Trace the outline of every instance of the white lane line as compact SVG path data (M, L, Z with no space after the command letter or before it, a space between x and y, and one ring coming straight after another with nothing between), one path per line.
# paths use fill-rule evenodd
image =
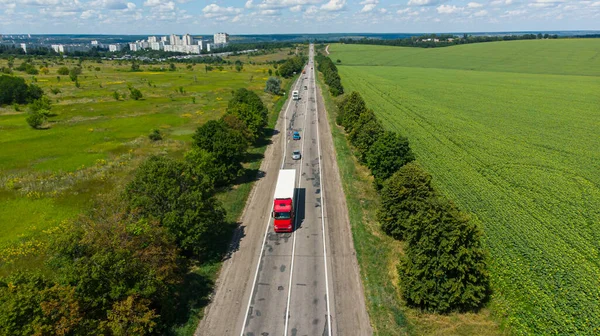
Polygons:
M252 286L245 315L243 324L241 330L240 336L244 336L244 332L246 325L254 291L255 288L260 266L267 237L270 225L271 217L270 215L272 208L268 208L266 227L261 248L259 252L259 256L256 269ZM291 104L291 100L288 100L288 105L286 109L285 119L284 124L284 132L283 136L286 137L287 119L287 115ZM282 168L285 161L285 153L282 159ZM298 79L293 87L296 88L299 82ZM285 147L285 138L284 138L282 142ZM274 196L274 190L273 193Z
M327 256L326 245L325 217L324 215L325 203L324 186L322 182L323 171L321 165L321 151L319 133L318 101L317 96L316 83L313 69L313 85L315 100L315 107L317 118L317 140L318 148L320 184L321 192L321 215L322 219L323 241L323 251L324 255L325 275L326 289L327 303L327 307L328 335L331 336L332 334L331 324L330 301L328 278Z
M286 308L284 336L287 336L288 327L292 285L293 273L293 269L295 253L296 237L296 229L297 217L296 215L294 220L293 237L293 243L292 254L289 283L288 286L288 295ZM308 111L308 98L305 104L305 114L303 132L301 135L302 139L301 151L300 168L298 178L298 186L296 189L296 201L298 201L299 190L302 179L302 174L304 154L304 146L306 138L306 132L307 126L306 122ZM298 206L295 211L297 216L298 210Z

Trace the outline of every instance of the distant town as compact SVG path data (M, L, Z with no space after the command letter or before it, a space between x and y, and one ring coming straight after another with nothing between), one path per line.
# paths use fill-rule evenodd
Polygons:
M22 49L26 54L29 49L34 49L45 48L54 50L54 52L59 53L88 52L94 48L111 52L118 52L126 50L132 51L151 50L191 54L200 54L204 51L209 52L225 47L229 44L229 34L225 33L217 33L213 35L213 39L200 39L188 34L180 36L173 34L166 36L150 36L146 39L138 40L134 42L124 43L103 43L97 40L93 40L89 43L78 43L56 44L45 43L43 40L34 42L15 43L12 36L0 36L0 43L5 44L12 44Z

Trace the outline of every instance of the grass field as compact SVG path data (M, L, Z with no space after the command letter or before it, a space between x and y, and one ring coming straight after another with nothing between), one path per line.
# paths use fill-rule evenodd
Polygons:
M238 73L231 67L206 72L202 63L189 70L184 64L177 64L177 71L149 72L144 64L141 72L130 72L130 64L105 61L100 64L93 61L84 61L79 89L66 75L58 81L56 71L61 65L49 63L49 75L36 75L35 79L53 101L53 112L58 115L50 119L49 129L33 130L25 123L26 106L17 111L11 106L0 107L0 232L0 247L10 245L25 238L34 236L83 211L95 194L114 187L112 183L127 176L143 158L152 153L168 153L177 157L187 149L192 134L197 126L208 120L219 118L224 112L232 91L238 88L247 88L258 91L270 109L279 98L262 93L268 75L266 66L244 65L244 70ZM128 93L128 85L140 89L145 98L138 101L129 99L115 101L113 92ZM165 140L153 144L146 136L156 127L165 134ZM14 72L32 82L35 76ZM74 67L76 61L66 59L64 66ZM51 88L61 89L57 95L50 93ZM15 68L22 61L16 59ZM43 61L36 60L36 68ZM184 93L177 92L182 86ZM282 56L274 53L272 57Z
M485 230L485 243L490 249L493 289L492 310L514 334L592 334L600 332L600 178L599 174L600 148L600 40L546 40L487 43L435 49L426 49L347 45L332 45L330 58L341 60L340 73L346 91L358 90L387 127L408 136L420 162L432 173L436 185L462 208L469 211Z

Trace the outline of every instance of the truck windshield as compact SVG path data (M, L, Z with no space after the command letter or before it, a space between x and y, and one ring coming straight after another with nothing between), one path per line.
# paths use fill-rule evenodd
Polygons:
M290 219L290 212L275 212L274 217L276 219Z

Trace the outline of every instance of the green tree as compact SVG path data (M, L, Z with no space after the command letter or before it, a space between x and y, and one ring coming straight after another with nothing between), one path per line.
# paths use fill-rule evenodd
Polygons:
M65 75L63 76L69 75L69 69L67 67L63 66L61 67L57 70L57 74L60 75Z
M396 171L409 162L413 161L415 157L409 145L408 139L400 135L390 131L385 131L372 145L367 154L366 159L366 164L373 174L375 186L379 189L385 180L394 174Z
M0 105L9 105L14 103L23 104L28 103L43 96L43 92L41 88L34 84L26 85L24 78L5 75L0 75Z
M281 81L279 78L273 77L269 77L269 78L266 83L265 92L268 92L277 95L280 93L281 89Z
M113 93L112 97L113 95L113 97L116 101L120 100L120 96L121 97L118 91L115 90Z
M240 176L243 171L243 167L241 166L241 162L246 153L248 146L247 140L240 131L229 128L223 120L217 121L208 121L197 129L193 137L195 145L199 148L207 151L215 155L218 160L227 167L227 173L237 176Z
M409 220L426 206L429 198L433 197L435 193L431 181L431 176L423 170L415 162L410 162L402 167L388 179L383 183L383 187L380 193L381 197L380 207L377 212L377 218L384 232L396 239L402 240L409 224Z
M174 63L170 63L169 66L169 71L176 71L176 65Z
M228 115L233 115L240 119L245 125L248 131L249 136L248 139L251 142L255 142L263 133L263 128L267 125L268 117L268 110L260 98L255 92L242 88L235 91L233 98L229 101L226 113Z
M112 308L108 313L106 325L111 331L113 335L117 336L140 335L152 335L157 325L157 321L158 316L151 307L151 301L143 298L140 298L136 295L129 295L126 299L114 303Z
M160 130L156 129L154 129L148 136L151 141L158 141L163 139L161 138L163 138L161 133Z
M213 196L213 186L207 183L207 179L201 176L197 176L188 164L164 157L152 156L139 167L133 180L127 185L126 194L132 207L140 210L142 214L159 219L161 224L174 237L177 244L185 253L203 259L216 256L222 249L225 244L222 239L226 229L225 212L220 204Z
M489 276L486 263L487 254L481 244L482 231L470 221L468 215L460 212L452 202L438 197L429 198L427 207L412 217L404 236L408 244L405 257L398 268L403 296L409 305L430 311L444 313L452 311L463 311L476 310L484 304L489 295Z
M348 138L351 143L358 151L358 158L361 162L365 162L367 153L371 147L379 138L384 133L384 129L372 110L365 110L359 117L351 131L348 135Z
M204 182L217 188L226 186L232 183L238 176L237 171L228 169L228 165L218 160L215 154L199 148L194 148L185 154L185 159L194 175L203 178Z
M346 132L350 133L353 129L354 125L358 120L361 114L367 111L366 104L363 99L361 95L357 92L353 91L350 95L344 98L338 105L338 114L336 118L336 123L341 126L343 126Z

